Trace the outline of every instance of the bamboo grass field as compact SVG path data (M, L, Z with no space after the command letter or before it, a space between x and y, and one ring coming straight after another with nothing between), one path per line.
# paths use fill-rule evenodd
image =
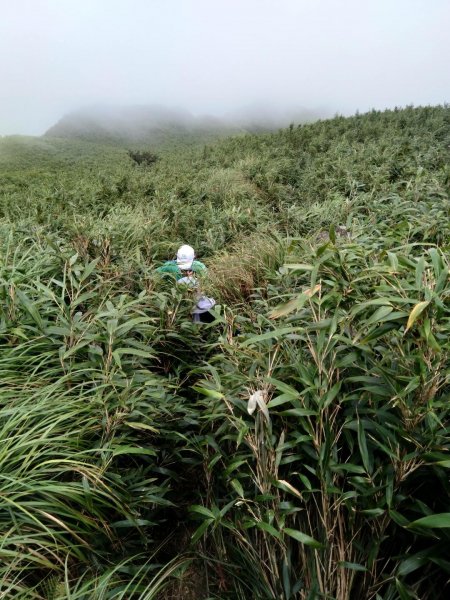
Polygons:
M174 599L429 600L448 597L450 590L450 265L450 108L445 105L371 112L292 126L270 133L234 135L221 140L183 140L149 149L159 158L151 164L135 165L125 145L51 137L3 137L0 144L0 597L30 600L167 600ZM187 242L209 268L203 291L216 299L215 322L200 327L191 321L192 292L157 276L155 269Z

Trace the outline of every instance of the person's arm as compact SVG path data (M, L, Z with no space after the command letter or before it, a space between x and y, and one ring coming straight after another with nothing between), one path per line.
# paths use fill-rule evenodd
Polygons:
M155 272L160 273L170 273L177 274L179 271L179 269L175 262L169 261L167 261L167 262L160 266L155 269Z
M195 260L192 265L192 271L197 274L201 276L206 275L207 271L207 268L201 261Z

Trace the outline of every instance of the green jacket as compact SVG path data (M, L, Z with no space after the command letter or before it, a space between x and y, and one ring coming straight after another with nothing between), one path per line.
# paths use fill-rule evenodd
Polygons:
M172 261L167 261L161 266L156 269L156 273L166 274L170 274L174 275L177 281L185 276L185 274L178 266L176 260L170 260ZM199 275L203 275L206 274L207 269L205 265L201 262L197 260L194 260L190 270Z

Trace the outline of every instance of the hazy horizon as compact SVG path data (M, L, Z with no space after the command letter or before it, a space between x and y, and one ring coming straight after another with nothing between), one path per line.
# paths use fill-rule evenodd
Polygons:
M450 23L450 3L445 0L424 1L420 0L370 0L364 3L348 0L344 4L331 0L167 0L163 1L85 0L18 0L13 4L0 0L2 11L0 26L0 134L41 135L66 114L90 106L157 105L190 112L195 116L227 117L253 111L276 117L306 110L328 115L337 113L346 115L397 106L444 104L450 100L450 37L447 33Z

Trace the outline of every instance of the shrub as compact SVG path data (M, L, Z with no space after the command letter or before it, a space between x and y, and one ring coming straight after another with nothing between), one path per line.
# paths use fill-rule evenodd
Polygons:
M150 166L159 160L159 156L151 151L138 151L128 150L128 155L137 165L141 165Z

